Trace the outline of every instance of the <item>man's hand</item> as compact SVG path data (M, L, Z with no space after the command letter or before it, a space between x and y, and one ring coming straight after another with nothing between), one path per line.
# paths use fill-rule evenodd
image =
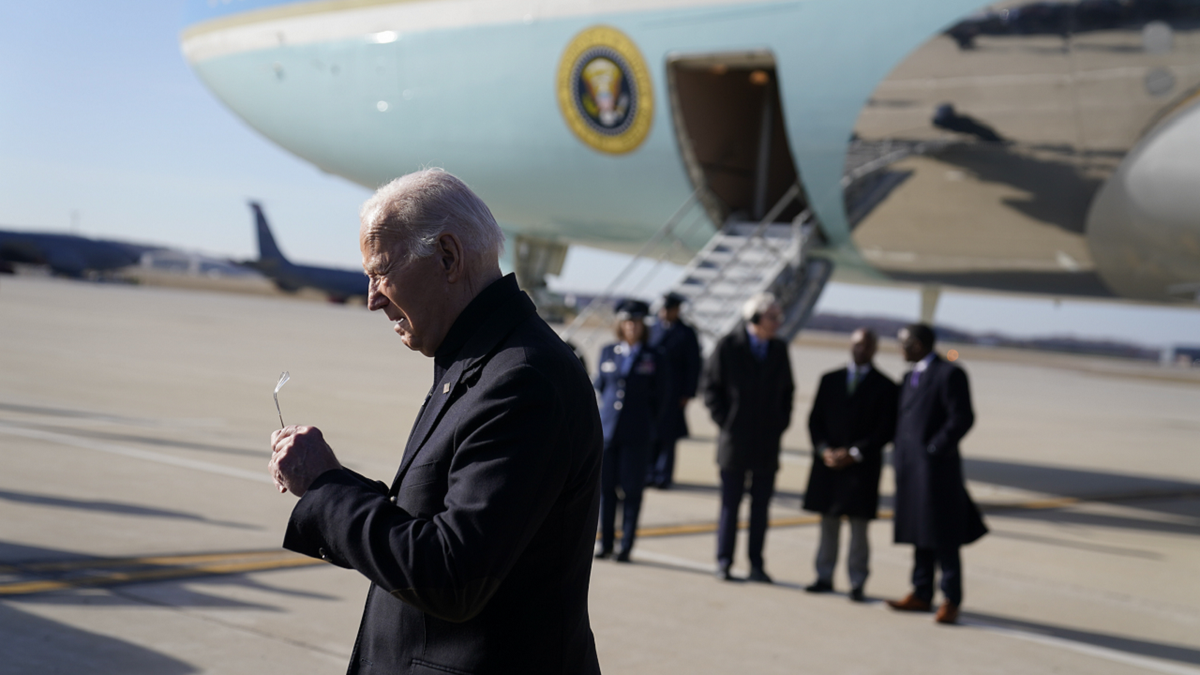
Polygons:
M826 449L822 454L822 458L825 465L832 469L838 470L846 468L854 463L853 459L846 448Z
M822 460L825 465L830 468L836 468L837 460L836 462L837 452L841 449L827 448L822 453Z
M319 428L304 426L289 426L272 433L272 456L268 466L270 474L280 493L291 491L296 497L301 497L316 478L327 471L342 468L330 446L325 442Z

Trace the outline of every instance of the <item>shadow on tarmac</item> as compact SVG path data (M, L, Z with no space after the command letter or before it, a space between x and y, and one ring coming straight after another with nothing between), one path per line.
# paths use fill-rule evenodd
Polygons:
M1057 638L1083 644L1115 650L1131 654L1196 665L1200 665L1200 649L1136 639L1114 635L1080 630L976 612L964 611L961 615L961 622L968 624L976 624Z
M59 425L27 423L7 421L6 424L17 427L37 430L77 437L105 441L142 444L157 447L171 448L245 457L265 458L270 456L269 450L259 450L193 442L133 434L107 432Z
M1200 484L1186 481L1127 475L1101 471L985 459L964 459L964 472L971 481L1066 498L1078 498L1080 502L1054 507L1021 508L1019 504L998 504L980 503L982 510L990 517L1016 518L1066 524L1148 531L1195 536L1200 536ZM1172 520L1080 512L1078 506L1088 503L1126 504L1141 510L1170 516ZM1154 556L1143 551L1056 541L1039 541L1095 551L1140 557ZM671 490L719 497L719 486L676 482L671 485ZM776 491L773 500L777 506L800 509L805 494L801 492ZM880 500L881 509L892 509L893 497L884 494ZM811 451L784 450L789 454L807 454ZM890 449L884 462L892 462Z
M148 578L143 580L131 579L109 584L84 584L80 587L12 596L23 602L49 605L126 606L142 606L148 602L176 607L242 609L283 612L284 608L274 605L247 602L198 591L205 585L235 586L287 596L321 600L339 600L338 596L317 592L280 587L264 583L243 573L230 573L215 576L202 574L163 580ZM108 565L114 560L65 551L27 546L0 541L0 578L18 583L22 576L38 579L57 578L68 580L79 574L86 575L115 568ZM74 563L74 569L69 568L56 573L24 573L46 563ZM122 566L123 571L151 576L158 569L170 569L169 565L140 564L134 567ZM152 600L143 599L141 590L134 593L114 589L132 585L155 588Z
M1027 510L1017 509L998 511L990 511L984 507L984 513L989 517L999 517L1032 520L1068 525L1079 525L1108 528L1114 528L1190 536L1200 536L1200 520L1195 524L1162 521L1151 518L1141 518L1088 513L1065 509L1049 509ZM1156 504L1139 501L1131 503L1142 509L1153 509ZM1192 502L1198 505L1196 510L1200 510L1200 502Z
M122 673L128 675L182 675L200 672L189 664L171 657L122 640L82 630L25 612L0 602L0 626L4 627L5 658L0 662L0 673L40 673L63 672L92 673Z
M716 485L706 485L691 483L672 482L669 491L710 495L719 499L720 493L720 487ZM772 501L783 507L794 506L798 509L803 500L804 494L800 492L791 492L777 489L773 494Z
M1164 560L1164 555L1153 551L1085 542L1065 540L1060 538L1017 532L998 530L993 527L989 532L989 536L1007 539L1011 539L1077 550L1151 560Z
M0 500L16 503L59 508L77 509L92 512L102 512L117 515L177 519L195 521L230 528L252 530L263 530L262 526L252 524L213 520L200 515L179 511L147 507L111 501L85 500L0 490Z
M1200 495L1200 484L1184 481L1127 475L1093 470L1021 463L987 459L965 458L964 463L965 474L973 481L1016 488L1029 491L1062 496L1089 497L1139 494L1150 495L1187 492Z

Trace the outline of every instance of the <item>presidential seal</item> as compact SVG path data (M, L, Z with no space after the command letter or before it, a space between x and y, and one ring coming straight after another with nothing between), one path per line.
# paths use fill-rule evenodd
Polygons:
M648 135L653 115L653 96L649 72L636 45L622 31L606 26L596 26L584 30L574 37L565 49L559 65L557 80L557 94L560 108L568 126L577 137L594 149L611 154L627 153L637 148Z

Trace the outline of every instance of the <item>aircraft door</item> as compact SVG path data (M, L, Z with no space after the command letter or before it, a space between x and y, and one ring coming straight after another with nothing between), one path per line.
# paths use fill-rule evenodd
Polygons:
M760 220L799 178L789 146L780 97L774 57L768 52L750 52L670 57L668 61L668 83L676 134L682 157L693 185L700 189L700 196L713 222L718 226L730 219ZM803 195L777 217L780 222L790 221L806 207Z

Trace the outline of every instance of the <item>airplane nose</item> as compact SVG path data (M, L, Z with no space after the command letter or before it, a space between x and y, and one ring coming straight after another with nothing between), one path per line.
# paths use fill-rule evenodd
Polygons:
M1200 203L1200 192L1195 189L1196 158L1200 156L1200 102L1171 117L1145 136L1125 158L1094 199L1088 214L1087 240L1099 272L1107 285L1120 295L1158 301L1200 298Z

